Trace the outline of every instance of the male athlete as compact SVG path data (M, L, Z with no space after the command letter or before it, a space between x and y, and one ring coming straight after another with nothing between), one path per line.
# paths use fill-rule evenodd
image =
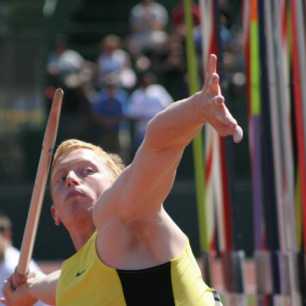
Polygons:
M9 278L5 286L2 302L9 306L30 306L39 299L47 303L59 306L195 306L208 306L219 305L218 297L214 293L202 280L201 273L190 247L188 239L163 208L163 204L173 184L177 168L185 148L206 122L211 124L221 136L233 135L236 142L242 139L242 130L225 106L219 84L219 77L216 71L217 60L215 55L210 55L205 84L201 91L185 99L172 104L153 118L148 125L145 138L134 158L133 162L122 171L118 161L98 147L78 140L67 140L60 145L55 154L51 172L51 192L53 201L52 212L55 222L63 224L69 233L77 252L63 263L61 270L42 277L33 276L23 277L16 273Z

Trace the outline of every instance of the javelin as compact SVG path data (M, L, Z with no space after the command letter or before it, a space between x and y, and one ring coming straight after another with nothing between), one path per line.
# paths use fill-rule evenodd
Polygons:
M52 158L53 149L57 134L63 97L64 91L58 87L54 94L46 128L42 144L42 148L31 198L30 206L22 242L20 258L16 270L18 274L25 275L28 273L29 264L32 256L34 243L37 231L38 222L40 215L50 166Z

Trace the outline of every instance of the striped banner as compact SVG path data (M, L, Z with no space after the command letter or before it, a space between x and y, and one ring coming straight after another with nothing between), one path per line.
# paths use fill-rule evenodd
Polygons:
M232 148L227 144L225 144L225 140L219 136L213 128L207 125L205 129L205 181L207 214L211 221L207 222L208 230L208 241L210 249L210 254L214 254L217 248L221 253L223 276L226 292L225 298L228 305L245 305L246 299L244 292L243 265L244 252L234 250L233 233L233 217L231 203L231 190L229 180L229 176L231 169L227 163L229 158L229 152ZM222 79L222 46L220 40L220 31L219 24L220 16L219 1L211 0L200 0L200 4L202 15L202 22L201 26L202 32L202 54L203 70L206 71L206 64L210 53L215 53L218 57L218 71Z
M245 1L244 2L243 20L244 38L247 84L248 110L249 126L249 144L251 165L252 183L253 225L254 223L254 241L256 272L257 296L257 305L263 305L268 306L272 305L272 274L270 262L270 255L267 249L266 236L266 225L265 218L267 209L264 210L264 189L263 181L265 168L263 165L265 158L262 159L262 148L264 140L262 130L264 130L265 124L262 113L262 103L261 68L262 64L261 53L260 26L259 13L259 4L257 0Z
M203 253L209 249L208 245L207 230L207 218L205 200L204 177L203 149L202 130L195 138L193 141L193 147L194 165L196 188L196 195L198 211L199 234L200 238L200 246ZM184 0L185 23L187 32L186 33L186 49L187 57L188 79L189 88L190 94L193 94L200 89L199 82L197 66L197 59L195 50L195 46L193 38L193 25L191 9L192 5L192 0Z
M305 33L305 3L300 0L290 0L291 34L291 53L292 75L294 110L296 144L297 157L296 176L296 206L298 223L297 228L301 230L297 234L298 248L300 251L298 262L299 266L299 274L300 288L302 295L303 305L306 305L306 294L305 290L306 282L306 121L306 84ZM301 237L300 233L304 234L303 239L298 239L303 237ZM304 252L301 250L302 244L304 247Z
M260 115L261 111L260 90L260 69L258 16L257 0L253 0L251 1L245 1L244 12L244 39L247 76L248 115L249 119L249 142L251 161L252 183L253 209L254 231L255 246L256 250L260 250L264 248L264 227L262 207L262 192L261 179L262 175L261 148L261 120Z
M298 293L297 274L297 264L296 257L297 253L296 230L295 208L294 195L294 172L291 123L290 116L290 92L288 74L288 63L286 27L286 1L264 1L266 44L266 50L268 66L269 90L269 100L271 119L271 125L273 145L273 160L274 166L277 207L279 242L279 251L277 254L279 279L279 288L276 292L280 296L276 296L277 300L276 304L291 305L300 305L300 298Z
M223 184L220 165L221 165L220 148L220 139L216 131L211 126L207 125L205 127L205 179L206 199L205 201L210 222L208 224L208 244L209 248L207 251L212 252L216 251L216 245L222 253L227 249L227 242L225 236L223 206ZM217 36L215 14L215 4L209 0L201 0L200 2L202 15L202 48L203 52L202 55L203 69L205 73L209 53L213 53L218 55L217 44ZM218 241L216 241L217 235L218 237Z
M292 60L293 82L294 99L295 109L296 132L297 142L297 149L298 171L300 177L301 191L301 202L303 207L304 233L304 248L306 245L306 170L306 135L305 131L306 123L306 66L305 42L304 19L302 4L302 1L298 0L291 0L291 17L292 39Z

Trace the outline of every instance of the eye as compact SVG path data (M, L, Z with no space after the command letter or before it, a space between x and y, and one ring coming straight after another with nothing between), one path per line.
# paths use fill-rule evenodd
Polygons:
M96 170L91 167L85 167L83 171L84 175L90 175L96 172Z
M58 173L54 176L53 180L53 184L55 185L59 185L63 183L65 183L67 176L67 174L65 173Z
M66 180L67 174L68 173L61 172L59 173L57 173L54 177L54 182L57 183L64 182Z

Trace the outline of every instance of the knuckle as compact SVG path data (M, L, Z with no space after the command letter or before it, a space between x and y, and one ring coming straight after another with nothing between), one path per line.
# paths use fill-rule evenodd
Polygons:
M223 95L218 95L214 97L214 99L216 102L223 103L225 102L225 99Z

